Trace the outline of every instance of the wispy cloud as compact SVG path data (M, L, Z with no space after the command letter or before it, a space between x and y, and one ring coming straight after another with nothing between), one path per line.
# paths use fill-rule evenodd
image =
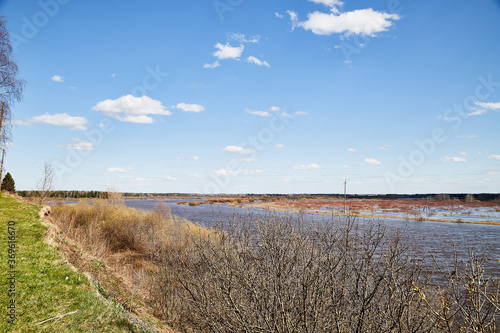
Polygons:
M119 167L108 167L107 170L108 173L127 173L133 170L133 169L129 167L125 168Z
M203 65L203 68L213 69L214 68L221 66L219 62L220 61L214 61L216 62L209 64L211 63L207 63Z
M53 115L46 113L46 114L28 119L28 122L33 123L43 123L57 126L61 126L70 127L71 130L86 130L87 128L85 125L89 122L83 117L71 116L66 113L54 114Z
M283 144L277 144L273 146L276 148L283 148L287 147Z
M238 146L230 145L223 148L223 151L227 152L236 153L244 155L247 154L251 154L256 153L256 151L252 149L248 149Z
M303 111L296 111L294 114L298 116L301 115L307 115L310 113Z
M345 150L348 151L346 152L352 153L357 151L358 150L353 148L349 148Z
M71 150L92 151L96 149L93 143L88 141L77 138L72 139L76 143L72 143L67 145L61 146L63 145L57 146L60 147L65 148L69 150Z
M469 116L474 116L481 115L487 113L488 110L495 111L500 111L500 102L495 103L475 102L475 103L478 107L471 112L466 115Z
M500 155L496 154L492 155L487 156L488 159L491 159L500 160Z
M137 97L130 95L126 95L114 100L110 99L99 102L91 110L103 112L102 113L106 116L125 122L138 123L153 123L154 119L149 115L163 115L167 116L172 114L162 103L147 96Z
M260 40L261 36L258 35L247 38L244 34L240 33L230 33L228 36L228 40L230 41L234 40L241 43L258 43Z
M455 162L453 163L467 162L467 159L466 159L462 157L455 157L443 156L441 159L442 161L447 162Z
M202 105L196 104L178 103L176 107L178 109L180 109L185 112L193 112L197 113L205 110L205 109Z
M178 160L194 160L196 161L201 159L197 156L193 156L191 157L177 157Z
M231 161L240 162L256 162L259 160L256 158L240 158L238 159L231 159Z
M303 165L293 166L292 169L297 170L315 170L320 169L320 166L318 164L314 163L307 165Z
M223 168L219 169L217 169L212 172L216 173L214 174L231 176L248 175L253 175L262 173L262 170L257 169L253 170L246 169L230 170Z
M248 56L246 60L247 62L255 64L259 66L265 66L269 68L270 68L270 64L266 61L262 61L256 57L254 56Z
M367 158L364 160L367 164L374 165L380 165L383 164L379 161L373 158Z
M255 111L250 109L246 109L246 112L253 115L265 117L271 117L271 114L269 112L265 111L259 111L255 110Z

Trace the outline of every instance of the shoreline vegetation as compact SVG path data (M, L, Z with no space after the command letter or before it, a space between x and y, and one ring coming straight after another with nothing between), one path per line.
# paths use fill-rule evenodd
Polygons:
M140 332L352 332L394 331L399 332L454 332L458 330L485 332L497 332L500 292L499 278L484 275L483 269L485 262L500 258L478 257L471 248L467 259L450 258L451 267L438 266L431 270L423 263L435 260L432 254L419 252L412 242L396 230L389 230L380 222L361 226L355 216L339 217L332 216L332 224L318 225L299 215L298 220L270 213L263 218L239 217L220 222L220 226L209 229L172 216L168 205L159 201L154 211L144 211L126 207L122 198L115 196L118 200L82 200L73 204L57 204L45 209L47 228L44 232L58 250L78 271L84 282L92 285L103 301L122 309L117 315L131 323L125 331L134 331L134 327L141 327ZM59 318L56 324L62 326L76 314ZM67 312L52 310L56 316ZM55 263L46 267L49 272ZM32 283L38 284L34 275Z

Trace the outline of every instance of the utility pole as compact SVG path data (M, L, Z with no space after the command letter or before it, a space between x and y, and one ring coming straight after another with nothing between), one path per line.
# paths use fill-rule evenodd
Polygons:
M345 179L344 184L344 214L348 213L347 212L346 207L346 186L347 182Z

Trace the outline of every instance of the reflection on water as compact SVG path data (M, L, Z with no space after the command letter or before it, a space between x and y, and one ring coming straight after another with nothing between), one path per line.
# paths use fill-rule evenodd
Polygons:
M487 275L500 276L500 262L495 259L500 259L500 226L493 225L471 224L440 222L424 222L409 220L386 219L383 223L390 229L398 229L406 235L415 243L418 249L427 253L431 251L439 263L449 267L452 263L454 250L458 252L459 259L466 259L469 245L479 257L485 254L492 260L486 262L485 269ZM176 204L182 200L161 200L169 206L173 215L187 219L198 224L210 227L217 225L218 221L230 219L234 216L244 216L251 213L256 217L262 216L267 213L262 209L251 208L245 209L237 207L231 207L226 204L220 205L205 205L193 206ZM125 204L130 207L147 210L154 210L158 200L126 200ZM331 222L331 217L318 215L312 215L307 218L312 219L316 222L327 223ZM359 224L374 223L373 219L360 219ZM298 215L291 213L285 213L295 217ZM286 214L274 212L272 214ZM185 199L181 201L191 201Z

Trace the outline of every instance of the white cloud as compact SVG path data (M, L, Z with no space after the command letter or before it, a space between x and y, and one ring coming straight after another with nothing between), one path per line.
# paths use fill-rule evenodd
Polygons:
M287 10L286 13L290 15L290 18L292 22L296 22L298 19L298 15L295 11L289 10ZM295 25L292 25L292 30L294 29Z
M51 80L55 82L63 83L64 81L64 80L61 76L57 75L55 75L51 77Z
M283 148L287 147L283 144L277 144L273 146L276 148Z
M213 53L213 56L217 57L219 60L228 59L239 59L244 49L244 45L241 44L239 47L233 47L228 43L225 44L227 45L220 44L222 43L218 43L214 46L219 49L219 50Z
M193 156L191 157L177 157L178 160L194 160L196 161L201 159L197 156Z
M371 158L367 158L364 160L367 164L374 165L380 165L383 164L379 161L375 159Z
M500 102L494 103L488 103L480 102L476 102L475 104L483 108L490 110L496 111L500 111Z
M242 154L252 154L256 152L256 151L252 149L248 149L238 146L229 145L222 149L224 150L222 151L235 153Z
M232 161L241 162L256 162L259 160L256 158L240 158L238 159L231 159Z
M167 175L165 178L168 180L178 180L176 179L178 178L174 177Z
M376 11L371 8L363 9L339 13L333 3L337 3L337 1L317 0L313 2L326 4L330 2L332 9L330 13L317 12L309 13L307 21L299 22L297 14L292 11L288 11L291 19L293 28L298 27L308 30L317 35L322 35L343 34L347 36L355 35L372 36L380 32L386 31L393 26L393 21L401 19L399 15Z
M277 18L283 18L283 15L276 12L274 13Z
M476 135L460 135L461 138L472 139L472 138L476 138L478 136Z
M112 173L126 173L133 170L133 169L129 167L125 168L117 167L108 167L107 170L107 172Z
M389 148L392 146L388 145L382 145L384 146L380 146L379 149L382 150L386 151L390 149Z
M297 115L307 115L310 113L303 111L296 111L295 114L295 115L299 116Z
M441 158L442 161L447 162L452 162L456 163L463 162L467 162L467 160L465 158L461 157L453 157L445 156Z
M481 108L476 109L473 111L467 114L467 116L472 116L481 115L487 113L487 110L498 111L500 111L500 102L494 103L475 102L476 105L480 107Z
M246 175L252 175L262 173L262 170L257 169L253 170L246 169L230 170L228 170L223 168L221 169L217 169L212 172L216 173L214 174L231 176Z
M258 35L250 37L248 40L245 35L240 33L232 33L228 35L228 40L233 40L237 41L241 43L258 43L260 40L261 36Z
M280 110L282 109L278 106L273 106L269 108L269 111L276 112L282 111Z
M220 61L215 61L214 63L210 64L208 63L203 65L203 68L207 68L211 69L221 66L219 62Z
M474 111L467 114L467 116L472 116L485 114L487 111L484 109L478 109Z
M354 166L345 164L344 163L343 168L348 169L354 168L352 167Z
M320 169L320 166L318 164L314 163L307 165L303 165L293 166L292 169L297 170L315 170Z
M37 123L42 123L49 124L57 126L63 126L70 127L71 130L87 130L85 125L89 122L83 117L79 117L71 116L66 113L49 115L51 114L46 113L46 114L28 119L28 122Z
M197 113L205 110L205 109L202 105L196 104L178 103L176 107L178 109L180 109L185 112L193 112Z
M336 0L308 0L311 2L318 4L323 4L330 7L342 6L344 3L340 1Z
M271 117L271 114L269 112L265 111L254 111L249 109L245 110L250 114L264 117Z
M350 148L346 149L346 151L352 153L352 152L356 152L357 150L353 148Z
M469 154L465 152L460 152L459 155L463 156L467 156Z
M270 68L270 64L266 61L262 61L259 59L253 56L250 56L246 58L247 62L255 64L259 66L265 66L269 68Z
M63 146L59 146L57 147L62 147L71 150L94 151L95 147L93 143L88 141L76 138L74 138L73 141L77 142Z
M486 157L489 159L493 159L500 160L500 155L496 154L494 155L490 155Z
M172 114L160 101L154 100L147 96L137 97L130 95L126 95L114 100L108 99L98 103L91 109L93 110L102 112L106 116L125 122L140 123L153 123L154 119L148 115L170 115Z

